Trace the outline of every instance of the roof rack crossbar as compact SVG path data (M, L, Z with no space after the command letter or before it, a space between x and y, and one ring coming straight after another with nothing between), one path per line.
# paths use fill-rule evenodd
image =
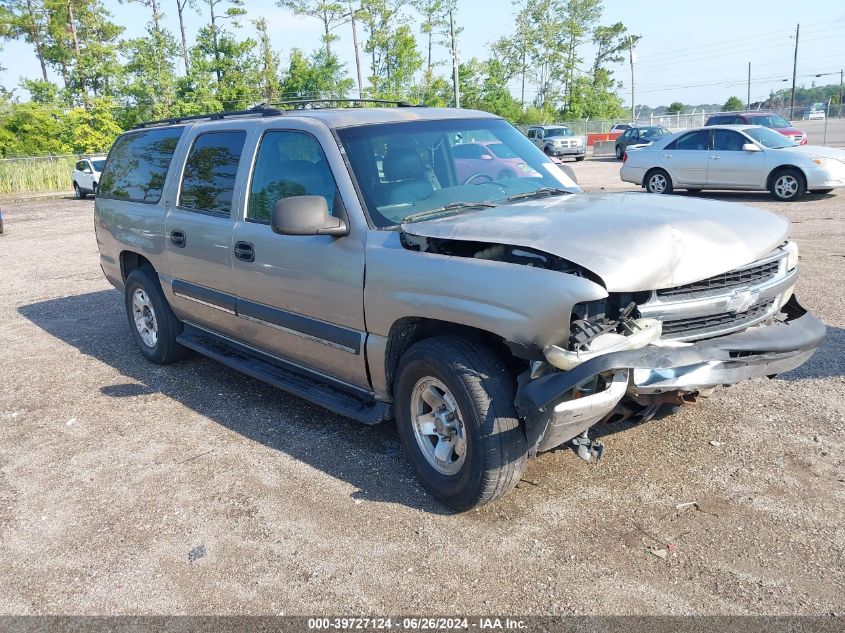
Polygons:
M296 109L298 107L303 108L308 105L314 104L331 103L364 104L371 104L394 105L398 107L419 107L419 106L403 100L398 100L357 98L319 98L315 99L302 99L296 100L274 101L262 105L265 106L292 106Z
M145 122L136 125L131 129L139 129L162 126L173 125L191 121L206 120L219 120L232 117L232 118L252 116L277 116L285 113L281 110L261 106L245 110L228 111L204 114L183 116Z

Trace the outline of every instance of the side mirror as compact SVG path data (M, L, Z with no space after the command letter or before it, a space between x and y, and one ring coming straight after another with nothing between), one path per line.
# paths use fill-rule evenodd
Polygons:
M763 151L756 144L752 143L747 143L742 146L742 150L744 151L751 152L758 152Z
M347 235L349 231L347 224L343 219L329 215L326 199L322 196L305 195L283 198L276 203L273 211L271 224L272 230L276 233L284 235L329 235L338 237Z

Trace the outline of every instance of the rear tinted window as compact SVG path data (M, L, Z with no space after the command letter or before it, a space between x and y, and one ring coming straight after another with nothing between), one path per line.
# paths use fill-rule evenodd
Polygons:
M100 181L98 197L112 198L138 202L155 203L159 201L166 176L177 144L184 128L176 128L154 129L128 133L118 138L111 149Z
M229 216L231 210L234 186L239 163L246 136L245 131L227 131L201 134L194 141L186 162L179 199L179 207L188 210Z

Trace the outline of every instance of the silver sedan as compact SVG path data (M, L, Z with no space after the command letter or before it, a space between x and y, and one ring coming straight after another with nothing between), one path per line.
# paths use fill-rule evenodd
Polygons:
M630 150L619 174L623 181L641 185L650 193L670 193L677 188L695 192L705 189L719 189L761 191L768 190L775 199L785 201L798 199L808 192L823 194L845 185L845 150L809 145L800 146L775 131L761 126L739 125L723 125L682 131L658 140L650 146Z

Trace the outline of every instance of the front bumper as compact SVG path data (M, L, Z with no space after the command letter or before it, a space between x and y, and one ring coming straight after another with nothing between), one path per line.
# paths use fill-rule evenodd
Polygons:
M551 147L549 153L550 155L555 156L586 156L586 148L583 146L579 146L577 147L571 147L567 148L557 147Z
M648 396L671 392L691 393L721 385L729 385L748 378L773 375L795 369L811 357L825 336L825 326L811 314L802 309L794 297L782 308L785 318L770 325L757 325L736 333L688 344L663 345L653 344L637 349L610 353L590 359L568 371L556 371L533 380L521 379L515 404L519 415L525 418L528 443L533 451L549 450L575 437L608 415L625 396ZM575 389L600 374L605 377L605 388L600 392L575 399L566 399Z

